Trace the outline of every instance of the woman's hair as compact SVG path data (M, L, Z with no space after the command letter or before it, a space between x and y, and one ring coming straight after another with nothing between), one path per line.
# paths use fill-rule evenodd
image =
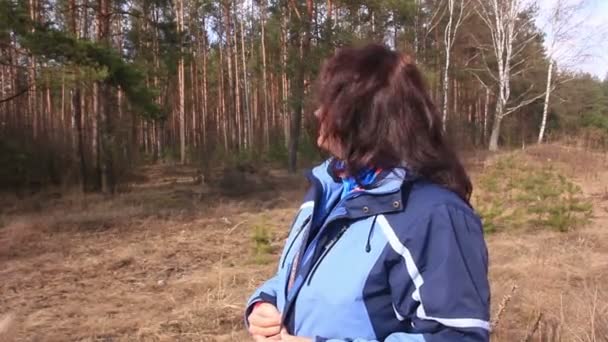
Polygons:
M440 116L427 91L423 76L409 56L393 51L382 45L371 44L358 48L341 48L325 62L320 73L316 89L318 104L320 111L319 120L329 138L338 143L342 151L342 156L349 174L356 175L364 168L371 166L387 169L405 165L411 171L451 190L468 202L472 191L472 185L466 171L453 150L446 144Z

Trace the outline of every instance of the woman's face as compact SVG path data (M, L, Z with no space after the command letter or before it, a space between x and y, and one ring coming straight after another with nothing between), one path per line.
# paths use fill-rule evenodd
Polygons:
M314 114L319 123L319 126L317 142L318 147L328 152L334 156L338 158L342 158L342 153L341 148L337 140L333 137L329 135L327 131L326 124L324 124L323 116L327 115L321 107L314 112Z

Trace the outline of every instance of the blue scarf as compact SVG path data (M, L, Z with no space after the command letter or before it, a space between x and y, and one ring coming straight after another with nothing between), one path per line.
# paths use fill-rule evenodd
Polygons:
M368 168L370 167L362 169L358 174L358 177L348 176L342 176L338 174L342 181L343 186L341 195L341 199L345 198L349 194L354 191L362 190L362 187L366 187L374 183L377 176L381 170L376 168ZM336 171L341 172L345 175L346 167L344 161L338 161L336 165Z

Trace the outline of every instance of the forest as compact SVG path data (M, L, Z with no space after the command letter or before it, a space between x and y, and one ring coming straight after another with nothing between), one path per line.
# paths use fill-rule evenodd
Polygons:
M577 71L575 66L589 56L582 49L564 61L553 48L577 34L576 7L559 0L539 28L539 10L535 4L518 0L323 0L0 0L0 187L18 192L53 185L78 186L85 191L112 193L136 166L156 161L198 165L204 174L214 166L246 161L271 162L295 172L301 161L317 158L309 115L315 108L315 77L323 60L339 47L379 41L413 56L423 71L434 100L440 110L446 132L461 149L519 148L551 140L577 138L602 149L608 145L608 80Z

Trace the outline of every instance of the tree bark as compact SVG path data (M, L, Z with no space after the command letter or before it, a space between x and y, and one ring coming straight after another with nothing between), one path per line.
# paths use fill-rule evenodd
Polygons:
M544 135L545 133L548 114L549 105L552 87L552 79L554 64L554 59L550 57L547 75L546 88L545 97L543 107L543 111L542 120L538 137L538 142L539 144L543 142Z
M198 93L199 95L198 86L197 75L198 71L197 64L197 55L195 51L191 51L193 56L192 60L190 64L190 88L191 102L190 106L191 120L191 129L190 127L191 136L190 143L195 149L198 145L199 136L198 131L199 131L198 126L197 113L199 112L197 106L199 102L198 99Z
M489 145L489 151L497 151L498 149L499 138L500 136L501 121L503 117L499 115L495 115L490 138ZM503 113L503 101L497 100L495 113Z
M203 145L206 149L207 143L207 126L206 126L208 118L208 104L207 89L208 85L207 74L207 65L208 61L207 50L207 32L205 28L205 17L203 14L202 19L202 28L203 26L202 35L202 41L203 45L202 49L203 67L203 81L202 89L203 93L202 116L202 139Z
M281 114L283 121L283 129L284 133L285 145L287 147L289 146L290 136L289 122L288 105L288 88L287 65L288 54L287 47L287 26L289 18L289 15L283 14L281 21L281 79L282 83ZM287 14L289 11L286 4L284 9Z
M176 0L176 8L178 43L179 44L178 51L179 55L178 60L178 90L177 109L179 129L180 153L180 164L186 164L186 134L185 111L185 77L183 53L184 16L184 11L183 0Z
M37 64L36 61L36 57L30 55L29 60L29 84L31 85L30 90L28 93L28 99L30 119L32 124L32 129L33 139L37 139L39 130L39 119L40 115L38 105L37 96L36 73L37 75L36 68ZM29 0L29 14L31 22L37 22L37 15L36 17L37 10L38 0ZM32 33L36 30L32 28Z
M81 188L83 192L87 190L87 172L86 159L84 149L84 137L82 121L82 111L80 90L77 84L77 88L73 90L72 103L72 109L73 121L75 126L76 134L76 148L73 150L76 152L77 160L79 160L81 183Z
M230 6L232 0L228 0L224 5L224 12L225 18L224 23L225 27L224 30L227 47L225 52L226 52L228 79L228 96L231 101L227 101L227 110L224 114L228 117L224 118L228 123L228 130L230 134L230 147L233 147L239 142L236 135L237 131L237 119L235 105L235 90L233 78L233 53L231 24Z
M220 14L220 21L219 25L220 29L218 40L219 39L218 47L219 51L219 75L220 79L219 94L220 106L218 106L217 113L216 126L219 134L221 129L223 137L224 149L227 152L229 148L228 135L228 119L226 116L225 87L224 74L224 50L222 42L223 40L224 25L221 20L222 16Z
M449 78L449 74L451 58L451 53L457 33L462 21L464 8L465 5L463 0L460 0L460 4L459 11L456 18L454 17L456 8L456 0L448 0L448 22L444 32L444 46L445 60L443 80L443 100L442 121L443 129L445 132L448 113L448 108Z
M241 43L242 71L243 73L244 110L245 126L246 130L245 139L245 148L247 149L251 147L252 141L252 122L250 106L249 99L249 87L247 73L247 67L245 55L245 48L244 37L245 35L243 23L244 19L240 21Z
M45 131L45 135L47 139L54 140L54 135L56 131L53 118L53 106L51 96L51 86L48 77L46 81L45 98L45 108L44 113L45 113L43 126Z
M99 113L98 106L99 108L98 100L99 86L98 82L94 82L92 92L92 100L91 115L90 119L91 123L91 146L92 158L91 158L93 166L94 176L92 184L92 191L99 191L101 188L101 179L100 158L99 135Z
M261 21L260 25L262 28L262 34L261 38L262 48L262 91L264 98L264 149L268 150L270 143L270 122L268 108L268 77L266 67L266 0L262 0L260 7L260 11Z
M301 31L304 35L301 39L301 51L299 57L299 66L295 73L293 89L294 100L292 101L293 105L293 110L290 125L290 136L288 154L288 171L295 174L297 167L297 152L301 127L303 112L303 105L305 93L305 81L307 73L307 65L311 39L311 22L313 15L313 5L312 0L306 0L306 16L301 16Z
M65 95L66 91L65 82L65 72L66 71L62 70L62 74L61 93L61 104L60 117L61 121L60 122L61 130L64 131L66 127L65 124L65 117L66 107L65 100L66 96Z
M244 133L245 129L241 104L240 83L239 58L239 51L237 35L237 21L235 18L230 26L232 30L231 57L234 63L234 85L235 115L237 131L237 146L240 151L244 145ZM233 15L237 8L231 6L228 12L229 17L234 19Z
M113 193L115 189L113 148L115 143L112 115L116 105L112 88L107 80L98 83L97 89L99 93L97 96L98 106L98 119L97 128L98 132L99 162L99 168L101 187L102 193ZM107 48L111 48L111 9L110 0L98 0L98 38Z

